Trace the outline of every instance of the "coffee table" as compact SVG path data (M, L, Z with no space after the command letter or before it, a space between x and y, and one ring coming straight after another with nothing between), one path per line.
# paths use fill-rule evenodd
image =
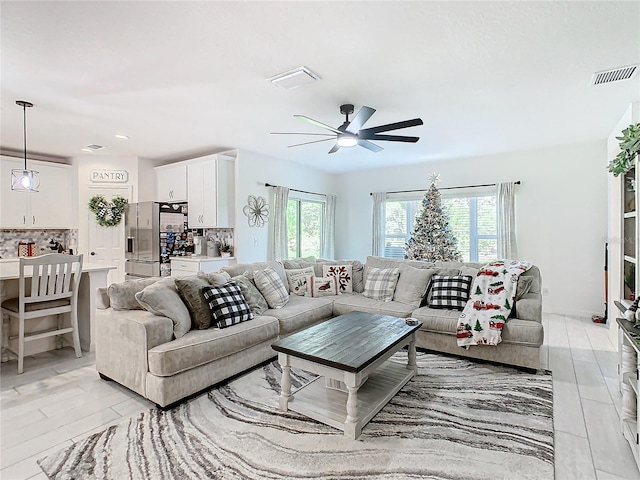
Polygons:
M348 438L355 439L360 435L363 428L416 373L415 333L423 323L412 326L406 324L405 319L384 315L361 312L350 312L295 333L272 344L272 348L278 352L278 359L282 369L281 395L279 401L280 408L285 411L292 410L343 431ZM320 376L292 393L290 370L293 366ZM391 355L408 345L408 361L406 365L388 360Z

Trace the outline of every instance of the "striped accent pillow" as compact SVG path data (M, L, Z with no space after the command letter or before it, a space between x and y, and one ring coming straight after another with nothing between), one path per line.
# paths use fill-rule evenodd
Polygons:
M367 277L364 289L362 295L375 300L381 300L385 302L392 301L399 275L399 268L390 268L386 269L378 268L367 268Z
M463 310L469 297L469 292L473 281L473 277L465 275L456 275L452 276L444 275L433 275L430 286L431 296L429 303L429 308L442 309L450 309Z
M253 319L253 315L242 294L239 286L233 281L221 286L206 286L202 287L203 296L209 307L213 321L219 328L224 328L246 321Z
M270 308L275 309L281 308L289 302L289 294L288 289L284 284L276 271L272 267L268 267L263 270L258 270L254 271L254 281L256 286L267 302Z

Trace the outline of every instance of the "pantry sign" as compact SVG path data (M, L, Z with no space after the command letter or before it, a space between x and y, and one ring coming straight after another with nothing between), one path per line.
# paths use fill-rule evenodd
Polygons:
M95 169L90 171L90 181L93 183L128 183L128 171L124 170L111 170Z

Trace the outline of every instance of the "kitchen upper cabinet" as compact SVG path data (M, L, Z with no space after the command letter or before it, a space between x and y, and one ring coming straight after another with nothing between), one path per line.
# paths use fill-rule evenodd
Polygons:
M234 157L223 154L205 156L189 162L187 167L188 189L188 223L190 228L230 228L234 227L235 187L235 164Z
M180 163L157 167L155 168L157 193L157 200L164 202L172 202L187 201L188 197L187 192L187 165L184 161Z
M57 228L64 229L72 227L71 189L72 168L68 165L28 160L27 168L39 171L40 184L37 192L24 192L11 190L11 169L22 169L25 161L12 158L2 157L0 161L0 228L7 229L40 229Z

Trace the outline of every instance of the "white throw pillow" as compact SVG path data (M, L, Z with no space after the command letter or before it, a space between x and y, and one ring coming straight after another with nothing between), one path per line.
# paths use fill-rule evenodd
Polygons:
M289 293L278 273L273 269L268 267L263 270L258 270L254 271L254 281L256 286L267 302L270 308L275 309L281 308L289 302Z
M353 293L353 267L350 263L349 265L323 265L323 277L336 276L338 280L339 290L342 294L346 293L350 294Z
M387 268L389 269L373 268L367 267L367 277L362 295L375 300L381 300L387 302L392 301L399 275L399 268Z
M338 280L336 276L319 277L309 276L307 280L307 296L314 297L334 296L340 294Z
M314 275L314 269L311 265L309 267L297 269L284 269L287 276L289 287L289 292L295 294L299 296L305 296L307 289L307 278Z

